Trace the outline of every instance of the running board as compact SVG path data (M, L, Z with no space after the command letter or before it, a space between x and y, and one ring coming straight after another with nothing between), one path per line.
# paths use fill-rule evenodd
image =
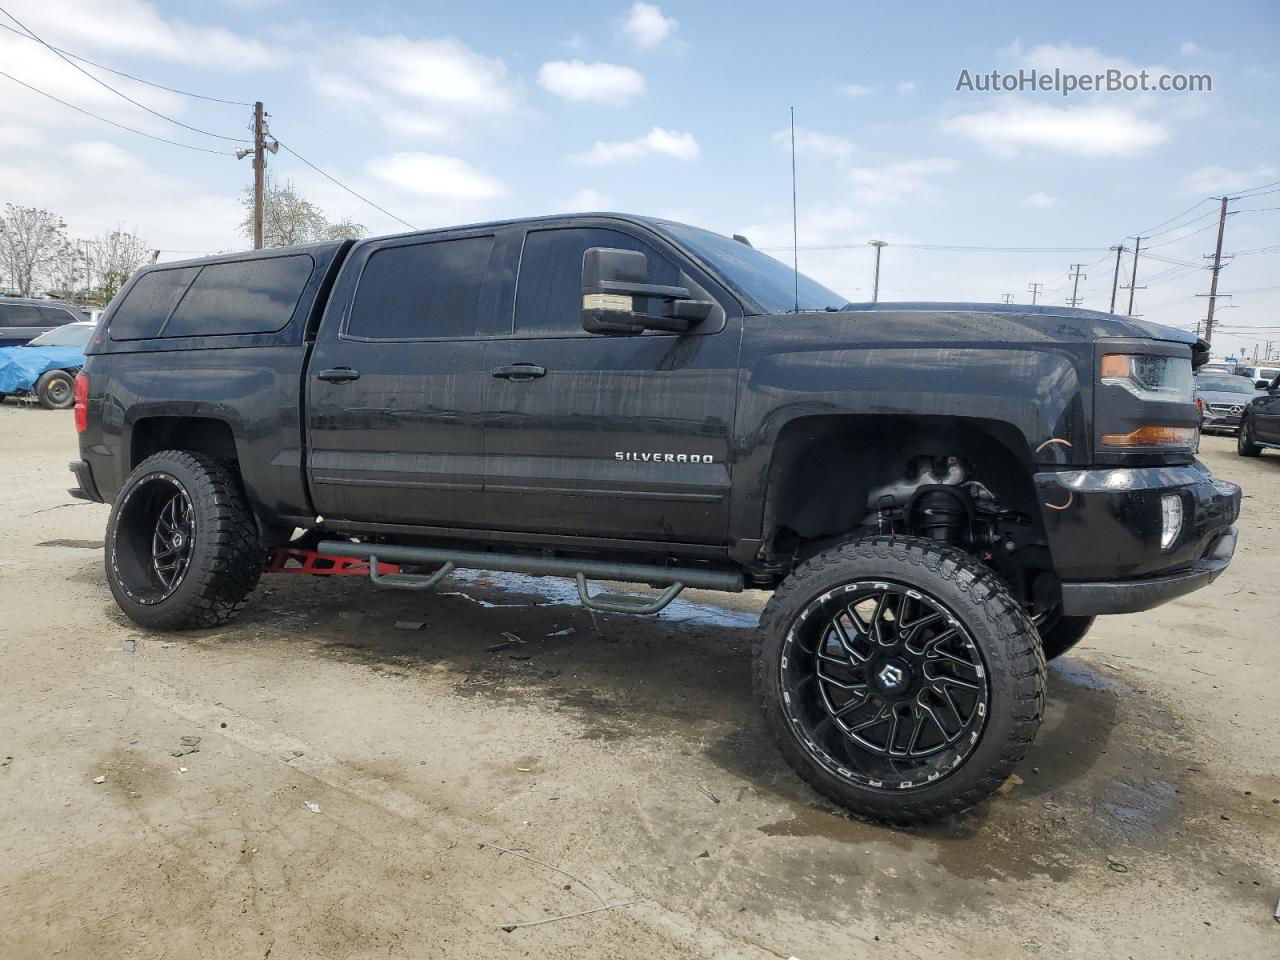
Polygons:
M734 570L665 567L638 563L624 563L480 551L325 540L316 549L323 554L369 561L372 582L380 586L422 590L435 586L456 568L546 576L564 576L576 579L580 600L590 609L615 613L649 614L661 611L686 587L727 592L741 592L745 586L742 574ZM656 588L665 588L658 597L651 599L620 594L588 594L587 579L646 584ZM378 562L435 566L441 567L430 575L380 573Z

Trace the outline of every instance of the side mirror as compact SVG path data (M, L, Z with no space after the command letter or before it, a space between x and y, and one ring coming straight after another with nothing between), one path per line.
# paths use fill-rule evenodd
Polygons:
M610 335L638 335L649 329L685 334L695 323L709 316L714 304L709 301L693 300L689 288L648 283L648 262L644 252L598 247L585 250L582 271L582 321L584 329L591 333ZM661 315L647 314L636 306L636 299L658 299L664 304Z

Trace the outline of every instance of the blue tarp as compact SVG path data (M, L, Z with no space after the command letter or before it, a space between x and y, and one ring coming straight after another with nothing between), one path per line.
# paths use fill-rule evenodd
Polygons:
M86 359L82 348L57 346L18 346L0 348L0 394L12 393L22 390L30 390L42 374L50 370L63 369L75 369L84 365Z

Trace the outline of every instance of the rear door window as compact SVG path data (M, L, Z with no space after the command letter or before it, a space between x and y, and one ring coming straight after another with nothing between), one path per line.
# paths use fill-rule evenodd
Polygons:
M200 271L159 334L166 338L193 336L265 333L278 331L288 324L314 268L313 258L306 254L205 265Z
M385 247L372 253L362 271L346 328L346 336L358 339L387 340L451 339L476 337L480 306L495 238L488 235Z
M0 327L41 327L47 325L36 306L28 304L0 304Z
M49 326L60 326L77 320L70 312L62 308L41 306L39 310L43 318L43 324Z
M199 267L182 268L150 271L139 277L112 316L109 329L110 339L117 341L155 338L199 271Z

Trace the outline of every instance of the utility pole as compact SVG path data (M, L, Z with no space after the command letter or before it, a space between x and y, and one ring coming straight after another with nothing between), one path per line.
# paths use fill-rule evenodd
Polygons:
M85 294L85 302L87 303L90 295L92 286L91 275L90 241L86 240L84 242L85 260L85 277L86 281Z
M1215 252L1213 258L1211 285L1208 297L1208 305L1205 326L1205 341L1211 344L1212 340L1215 304L1218 296L1217 291L1219 274L1221 267L1224 232L1228 208L1229 197L1224 195L1221 199L1220 215Z
M1118 288L1118 279L1121 259L1121 255L1125 248L1121 244L1113 248L1116 253L1116 259L1113 277L1113 286L1109 312L1114 314L1115 310L1116 297Z
M875 249L875 261L873 291L872 303L878 303L878 293L880 274L880 265L882 248L887 245L887 242L878 240L869 242Z
M1014 293L1005 293L1001 295L1002 303L1008 304L1012 303L1014 298Z
M1073 278L1073 292L1068 304L1072 307L1077 307L1082 298L1078 296L1078 284L1081 279L1087 279L1087 275L1081 273L1080 271L1084 264L1072 264L1071 267L1073 272L1069 275Z
M235 151L237 159L253 156L254 186L254 249L262 249L264 242L264 204L266 152L277 153L279 144L273 139L268 142L269 131L262 101L256 101L254 107L252 130L254 137L254 148L240 148Z
M1136 276L1138 264L1138 259L1140 251L1141 237L1135 237L1135 246L1133 254L1133 262L1131 278L1131 282L1128 287L1129 293L1129 301L1127 315L1133 316L1134 297L1136 289Z
M1032 295L1032 305L1036 304L1039 292L1043 287L1043 283L1033 282L1028 284L1028 290Z

